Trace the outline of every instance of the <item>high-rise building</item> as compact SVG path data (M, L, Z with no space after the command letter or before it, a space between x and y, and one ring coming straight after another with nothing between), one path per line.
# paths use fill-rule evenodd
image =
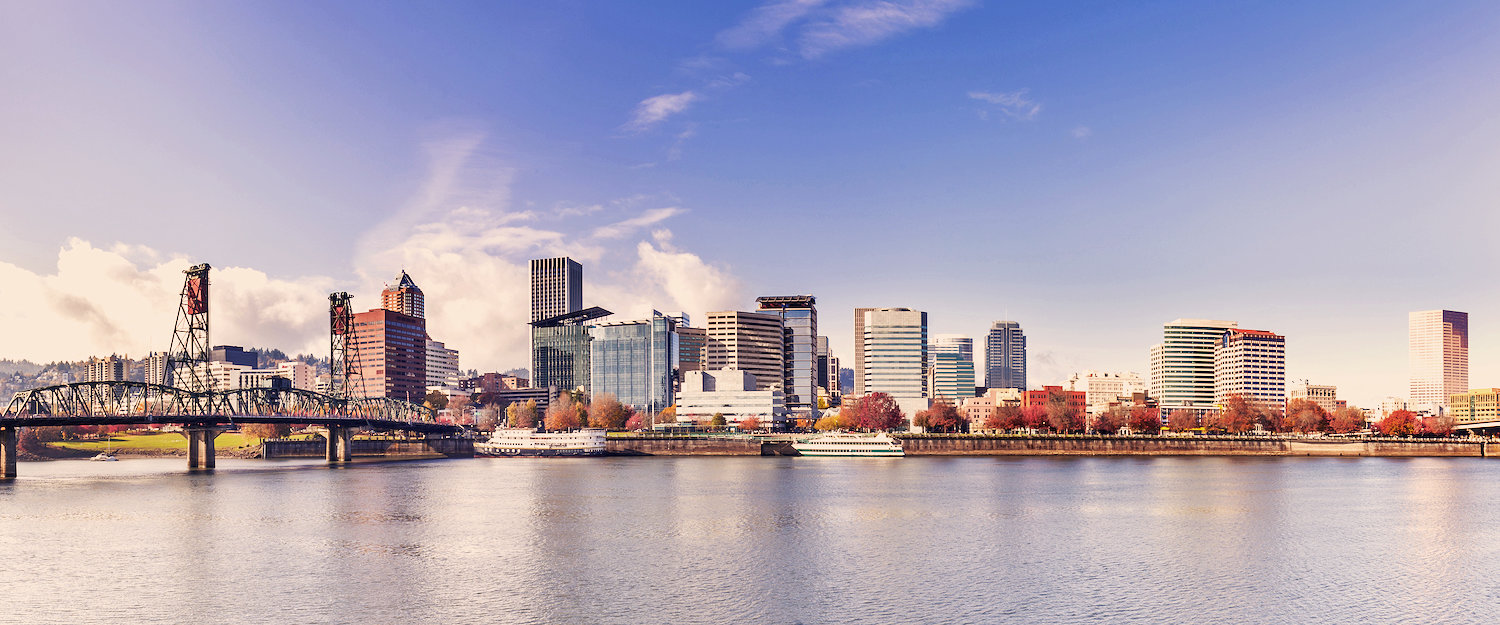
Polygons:
M590 392L596 396L606 393L614 394L620 402L652 415L671 405L679 347L675 321L654 311L651 319L601 324L590 328Z
M1483 388L1453 394L1449 399L1450 414L1458 425L1464 425L1485 422L1490 425L1500 420L1500 389L1494 388Z
M817 354L818 368L817 385L826 391L831 391L831 380L837 376L835 375L831 378L829 368L829 360L831 353L828 338L821 335L817 337Z
M127 379L128 359L112 355L105 358L91 357L86 364L83 382L123 381Z
M706 370L731 369L747 371L754 375L757 390L783 389L785 372L785 332L781 317L776 314L729 311L707 313L707 343L705 365Z
M854 368L853 392L856 397L866 394L864 376L864 326L866 313L876 309L865 307L865 308L854 308Z
M1447 406L1452 395L1463 393L1469 390L1468 361L1468 313L1444 310L1410 312L1409 322L1410 402L1425 409L1439 411Z
M447 348L444 343L429 338L426 342L427 349L426 354L425 375L426 385L430 387L439 386L451 388L458 388L459 380L459 351Z
M928 354L927 313L906 308L876 308L867 310L862 324L863 370L864 394L883 392L893 397L910 420L917 411L927 408L929 393L927 382Z
M707 332L705 328L699 328L682 325L677 328L678 338L678 374L677 381L680 385L687 371L694 371L703 370L706 356Z
M1214 402L1222 406L1232 397L1238 395L1251 402L1281 409L1286 402L1285 361L1285 337L1271 332L1236 328L1227 330L1221 337L1214 351Z
M171 381L169 377L169 362L168 355L163 352L151 352L148 356L145 362L145 381L150 384L167 385L171 385Z
M814 413L817 407L819 369L818 365L817 344L818 335L816 301L814 297L809 295L792 296L772 296L756 298L760 312L780 316L784 330L783 347L783 390L788 410L795 415L806 415Z
M417 286L408 274L403 269L397 277L394 285L388 285L381 293L381 308L401 313L408 316L418 318L425 318L425 304L423 292Z
M726 369L688 372L675 401L678 421L707 421L716 415L722 416L730 423L737 423L751 417L774 429L783 427L789 415L780 389L763 389L751 373L742 370Z
M225 345L219 345L212 348L209 355L209 361L225 362L252 369L258 366L258 357L256 353L245 349L239 346Z
M973 339L965 336L948 334L934 336L930 350L930 369L932 373L929 383L930 393L934 399L945 399L957 407L963 401L975 396L975 376Z
M1134 393L1146 392L1146 385L1138 373L1132 372L1118 373L1087 370L1073 374L1069 379L1067 389L1073 391L1085 392L1090 414L1096 414L1107 409L1110 403L1117 402L1123 397L1131 397Z
M1187 409L1202 413L1214 408L1215 402L1215 352L1220 340L1228 330L1238 326L1234 321L1195 319L1178 319L1164 324L1164 342L1151 347L1150 396L1157 399L1163 415L1179 409Z
M426 371L427 337L424 319L385 309L377 309L352 315L353 330L347 342L349 366L359 373L350 390L350 397L384 397L420 403L426 392Z
M563 314L532 322L532 383L534 387L555 387L565 390L591 391L590 376L591 337L585 324L589 321L611 315L610 311L597 307Z
M985 386L991 388L1013 388L1025 391L1027 387L1027 355L1026 338L1018 322L1012 321L994 321L988 335L985 348L986 364Z
M531 286L531 321L535 322L580 310L582 306L582 292L583 288L582 269L580 264L566 257L535 259L530 261Z

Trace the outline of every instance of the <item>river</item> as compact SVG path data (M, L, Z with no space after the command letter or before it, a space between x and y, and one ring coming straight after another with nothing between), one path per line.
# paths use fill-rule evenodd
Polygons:
M1245 623L1490 622L1500 610L1500 461L1480 458L938 458L866 459L723 457L583 459L476 459L365 463L335 469L314 461L223 460L213 473L189 473L182 459L22 463L20 479L0 485L0 622L117 623Z

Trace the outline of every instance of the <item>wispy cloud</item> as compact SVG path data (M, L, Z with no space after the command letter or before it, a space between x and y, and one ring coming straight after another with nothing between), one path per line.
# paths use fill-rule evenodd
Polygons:
M647 130L671 116L683 112L700 97L696 92L690 90L679 93L658 95L648 98L638 104L630 121L625 125L626 129L637 132L642 132Z
M993 105L995 109L1013 119L1024 121L1033 120L1040 112L1042 108L1041 104L1027 98L1028 90L1022 89L1012 92L991 92L973 91L968 93L969 98ZM980 114L981 119L988 119L987 111L981 109Z
M788 26L804 17L810 12L824 4L827 0L778 0L759 6L737 25L719 33L716 38L717 43L725 48L740 50L756 48L776 37Z
M1073 138L1081 140L1086 139L1092 136L1093 132L1089 127L1080 125L1073 128L1070 132L1070 134Z
M811 20L803 29L798 40L799 53L804 59L815 59L835 50L873 44L915 29L935 27L951 14L972 5L971 0L874 0L853 3L836 8L826 15Z
M683 209L676 207L650 209L637 216L594 229L590 237L597 239L615 239L622 238L636 231L656 224L671 217L683 213Z

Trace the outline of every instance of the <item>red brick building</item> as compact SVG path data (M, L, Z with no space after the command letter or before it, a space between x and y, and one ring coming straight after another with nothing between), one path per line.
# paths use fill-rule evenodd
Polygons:
M360 377L352 382L351 395L358 397L385 397L421 403L426 393L426 364L427 340L424 319L385 309L378 309L353 315L353 328L348 357Z
M1063 397L1069 407L1074 408L1080 416L1087 414L1087 393L1083 391L1069 391L1060 386L1044 386L1043 390L1033 390L1022 393L1021 404L1023 408L1034 405L1046 406L1054 395Z

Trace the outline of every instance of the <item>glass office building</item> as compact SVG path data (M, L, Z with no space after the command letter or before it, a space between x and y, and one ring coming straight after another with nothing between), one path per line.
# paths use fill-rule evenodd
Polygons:
M590 335L585 322L612 314L597 306L588 309L564 314L532 322L532 385L539 387L553 386L566 390L581 389L586 392L590 392Z
M787 407L792 414L811 414L816 412L819 382L817 313L815 297L809 295L758 297L759 312L780 315L784 330L783 388Z
M673 390L679 347L675 320L654 311L651 319L598 325L590 328L590 393L596 396L606 393L614 394L622 403L652 414L672 405Z

